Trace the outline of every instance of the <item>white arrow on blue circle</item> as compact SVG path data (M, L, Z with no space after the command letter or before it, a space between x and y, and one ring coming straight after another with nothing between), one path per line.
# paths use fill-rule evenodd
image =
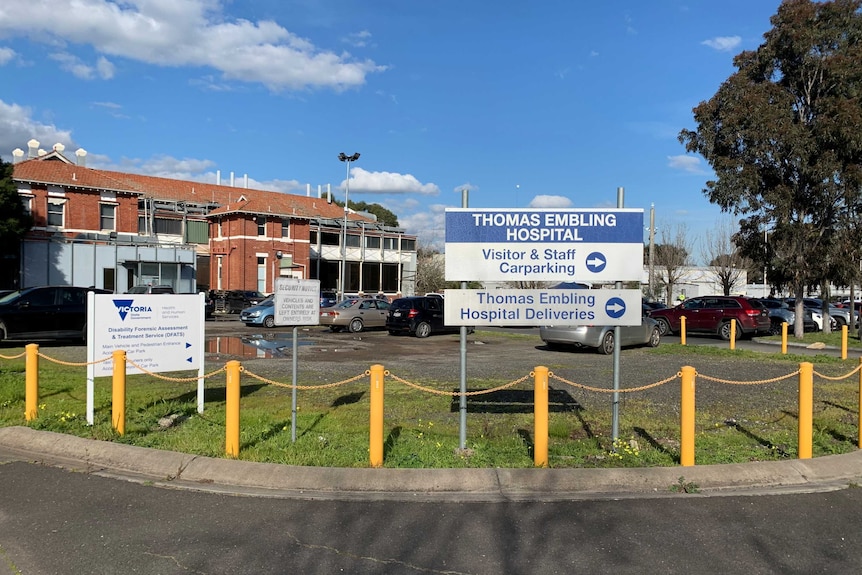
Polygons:
M589 271L594 272L601 272L605 267L607 262L605 257L603 253L597 252L593 252L587 257L586 262L586 266Z
M609 299L605 305L605 310L608 315L612 318L617 319L621 317L625 314L626 308L625 302L622 298L614 297Z

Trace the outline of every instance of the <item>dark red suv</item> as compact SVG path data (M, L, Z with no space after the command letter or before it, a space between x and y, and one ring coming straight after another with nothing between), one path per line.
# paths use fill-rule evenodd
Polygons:
M739 296L701 296L691 298L672 308L653 310L649 316L658 322L662 335L680 332L681 317L686 316L686 331L715 334L726 340L730 340L731 320L737 320L737 335L750 337L759 334L768 335L770 330L769 310L758 300Z

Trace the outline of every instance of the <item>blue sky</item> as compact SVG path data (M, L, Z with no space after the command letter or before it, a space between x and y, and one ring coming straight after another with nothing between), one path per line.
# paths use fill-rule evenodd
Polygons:
M461 189L469 189L470 208L575 207L616 207L617 187L625 188L625 207L655 209L658 231L685 224L692 242L724 217L701 193L712 172L703 159L686 153L676 136L681 129L694 127L691 108L711 96L733 71L732 56L761 44L780 0L451 1L367 0L29 0L0 3L0 156L7 161L33 137L47 150L61 142L70 158L83 147L90 167L209 182L248 179L250 187L305 194L329 183L342 201L347 166L336 158L339 152L362 154L350 169L350 200L386 205L422 243L442 247L444 208L461 206Z

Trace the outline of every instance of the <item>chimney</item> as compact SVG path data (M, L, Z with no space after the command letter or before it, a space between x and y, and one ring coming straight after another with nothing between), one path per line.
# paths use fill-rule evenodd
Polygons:
M221 175L220 170L217 170L216 173L216 185L221 185Z
M77 165L84 167L86 166L86 161L87 151L80 147L75 153L77 160Z
M230 186L233 187L235 186L235 182L234 173L232 170L230 173Z
M24 155L24 151L20 148L16 148L12 153L13 157L13 164L22 161L22 159Z
M55 143L53 146L53 150L57 152L63 154L61 153L65 150L65 146L61 143Z
M244 188L248 189L249 185L247 184L249 184L248 173L244 174Z
M28 158L32 158L37 157L39 145L39 140L32 139L27 143L28 147Z

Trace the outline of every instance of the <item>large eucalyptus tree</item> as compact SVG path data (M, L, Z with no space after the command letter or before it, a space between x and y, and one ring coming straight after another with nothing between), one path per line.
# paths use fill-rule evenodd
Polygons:
M768 259L769 279L773 285L789 287L798 302L794 335L802 338L802 299L806 286L819 285L845 236L842 224L859 212L862 168L862 0L834 0L822 3L805 0L784 0L771 20L772 28L764 36L764 42L755 50L742 52L733 60L737 71L726 80L711 99L701 103L693 110L697 130L682 130L679 137L689 152L700 153L714 169L716 178L706 183L705 195L724 210L743 216L735 240L747 257ZM765 232L769 243L764 250Z

